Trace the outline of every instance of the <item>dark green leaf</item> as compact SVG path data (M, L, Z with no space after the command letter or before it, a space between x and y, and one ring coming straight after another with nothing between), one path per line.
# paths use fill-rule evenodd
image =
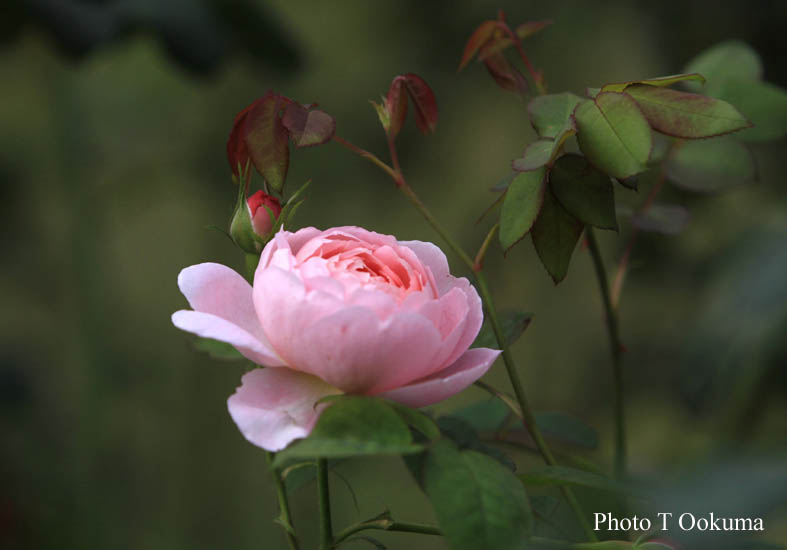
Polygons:
M688 81L694 81L704 85L705 79L700 73L694 73L673 75L648 79L606 84L599 90L603 92L622 92L631 86L637 84L645 84L653 86L664 87L670 86L679 82Z
M597 474L563 466L547 466L518 476L526 485L536 487L544 487L566 485L575 485L614 492L631 493L631 488L622 483L607 477Z
M574 116L578 133L577 138L581 150L592 164L601 171L620 179L624 179L644 171L652 148L653 140L649 124L637 104L629 95L615 92L601 92L592 100L586 100L575 107Z
M545 183L546 169L542 167L541 169L521 173L512 180L508 188L501 211L499 236L502 247L506 252L529 232L537 217L545 195Z
M551 190L564 208L577 219L586 224L605 229L618 230L614 198L614 187L609 177L593 168L584 158L578 155L569 154L563 156L556 162L549 175Z
M697 56L686 66L686 72L694 72L701 73L707 80L707 93L711 93L715 87L732 78L748 80L759 80L762 76L762 64L758 54L748 45L739 41L727 41L716 45ZM699 90L700 86L694 83L687 83L692 90Z
M460 450L473 450L491 457L513 472L516 471L516 465L504 452L481 441L477 432L471 424L461 417L451 415L439 417L438 422L441 431L444 436L454 442Z
M430 440L438 439L440 436L440 430L433 420L428 416L420 411L398 403L391 402L389 403L408 425L414 428Z
M635 85L626 89L626 93L635 99L653 128L662 133L675 137L690 139L705 138L726 134L750 127L751 123L735 107L724 101L700 95L647 85Z
M496 398L488 398L451 412L451 416L460 418L469 424L472 428L478 432L496 432L503 428L506 421L510 415L510 410L502 401Z
M582 99L574 94L567 92L562 93L545 95L532 99L528 105L528 112L532 126L541 137L554 138L560 133L577 105Z
M500 313L500 323L507 348L515 343L526 329L532 320L533 313L515 310L507 310ZM488 322L483 325L472 347L484 347L488 348L499 349L499 345L492 329Z
M676 144L675 149L665 162L664 167L668 179L681 188L698 192L716 192L755 181L757 175L755 162L752 153L745 145L730 137L709 140L695 141Z
M566 442L590 449L594 449L598 447L598 434L594 429L575 417L561 412L542 412L535 415L536 424L545 436L558 439Z
M758 142L779 139L787 135L787 93L784 89L764 81L751 81L739 79L731 79L714 88L712 95L725 100L736 106L752 123L753 127L740 132L736 137L745 141Z
M309 437L296 442L285 450L277 454L274 464L275 468L292 459L322 457L335 458L365 455L403 454L417 452L423 449L418 445L413 444L411 433L407 425L392 407L384 401L376 398L356 396L347 396L332 404L323 412Z
M440 526L454 550L476 550L484 548L499 550L520 550L530 536L533 522L532 513L524 489L511 472L492 458L471 450L461 451L448 441L442 440L435 443L427 452L423 468L423 486L432 503Z
M194 347L198 351L206 353L214 359L225 360L240 360L244 359L243 355L239 352L230 344L211 339L203 338L195 340Z
M531 233L532 240L537 253L542 263L556 284L565 278L574 249L583 229L583 224L564 209L547 185L544 195L543 203L538 217L532 228Z

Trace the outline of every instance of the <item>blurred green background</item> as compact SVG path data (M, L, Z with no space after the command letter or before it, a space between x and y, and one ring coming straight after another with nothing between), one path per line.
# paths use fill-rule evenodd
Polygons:
M0 219L3 269L0 273L0 548L284 549L263 452L243 440L226 412L226 399L238 384L245 366L215 361L192 350L190 338L170 325L170 314L186 305L175 284L181 267L213 260L242 269L242 257L222 234L205 229L208 224L227 226L234 196L223 148L235 114L269 87L335 115L339 135L385 157L385 140L368 99L378 99L396 73L416 72L433 85L441 115L435 136L421 137L410 120L397 142L409 182L469 251L478 248L491 221L475 222L493 196L490 191L533 135L521 99L496 88L478 63L456 74L463 43L478 24L504 7L512 24L551 17L557 24L526 41L527 53L546 73L550 91L577 91L611 81L677 73L689 58L723 39L742 38L761 52L768 80L787 87L786 4L769 2L624 2L315 2L30 0L3 4L0 13ZM787 161L783 140L755 147L761 182L720 196L699 197L667 188L663 200L687 205L692 215L687 230L677 238L646 233L638 243L621 305L632 473L667 486L675 480L691 479L691 496L726 503L766 520L763 541L787 541L787 329ZM566 410L600 430L600 448L581 455L607 468L611 462L611 375L600 301L589 255L578 248L566 281L555 288L527 241L504 260L498 247L488 254L488 271L499 305L533 310L536 319L514 349L535 410ZM325 227L354 224L407 239L438 239L378 169L332 144L293 153L288 189L312 177L308 200L298 213L298 224ZM397 458L346 461L336 467L357 491L358 511L343 483L333 481L336 526L375 515L387 507L402 521L434 521L431 509ZM292 494L295 524L309 549L315 542L316 501L312 484ZM446 548L441 540L385 532L378 536L392 548ZM626 240L624 235L603 234L605 258L611 267ZM439 406L445 411L485 397L473 388ZM501 364L486 377L494 386L509 388ZM636 205L644 195L616 188L618 202ZM608 511L603 501L584 494L586 508ZM522 469L539 462L530 454L517 454Z

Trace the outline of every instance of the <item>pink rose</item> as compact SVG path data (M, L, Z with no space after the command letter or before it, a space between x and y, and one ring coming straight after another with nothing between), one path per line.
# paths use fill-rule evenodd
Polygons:
M478 294L467 279L451 277L445 255L434 244L416 241L397 242L395 238L354 227L341 227L322 231L309 227L293 233L281 230L263 250L252 287L232 269L208 262L184 269L178 277L179 287L195 311L180 310L171 317L177 328L231 344L250 361L270 368L253 370L242 377L242 385L228 400L229 412L245 437L254 444L274 452L286 447L291 441L308 435L322 410L314 403L326 395L341 393L375 395L414 407L426 406L456 394L482 376L501 352L484 348L468 349L482 325L482 306Z

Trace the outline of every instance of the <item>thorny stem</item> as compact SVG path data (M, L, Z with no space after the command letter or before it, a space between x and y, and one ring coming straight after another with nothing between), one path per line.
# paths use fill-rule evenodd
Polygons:
M317 460L317 476L319 500L320 528L320 550L330 550L334 544L331 516L329 486L327 460L323 458Z
M277 494L279 509L279 521L283 528L290 550L298 550L299 546L296 538L294 534L294 529L292 524L288 500L286 490L279 470L272 467L273 459L275 454L271 452L266 452L266 459L270 468L272 473Z
M625 476L626 468L626 449L624 388L622 372L622 359L623 347L620 338L616 311L612 303L606 271L603 260L593 229L588 226L586 230L586 238L595 269L604 306L607 329L611 350L613 373L614 395L615 447L615 453L614 464L616 477L621 478Z
M366 530L379 530L404 532L440 536L443 534L438 527L424 524L399 522L385 518L380 519L370 520L351 525L337 534L334 545L337 545L356 533Z
M520 407L523 413L524 425L533 438L546 463L555 466L557 463L535 422L533 413L528 402L514 361L502 332L495 306L482 269L453 239L407 183L401 171L393 140L389 135L388 142L394 167L393 169L372 154L343 140L346 147L379 166L391 176L398 189L404 194L451 249L473 273L483 302L502 354L508 375ZM596 542L597 538L570 487L562 486L561 489L568 503L576 515L589 540ZM492 239L488 235L487 240Z

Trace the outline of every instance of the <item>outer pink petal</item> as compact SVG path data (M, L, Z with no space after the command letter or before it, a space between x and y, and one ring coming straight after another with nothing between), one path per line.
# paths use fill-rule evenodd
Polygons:
M462 334L458 339L452 354L450 354L445 364L450 364L457 360L460 355L466 351L475 339L479 332L483 322L483 315L482 302L474 286L472 286L466 278L458 278L450 277L453 288L457 288L465 293L467 300L467 313Z
M441 345L441 337L431 321L418 314L401 312L381 321L375 312L365 307L348 307L324 318L305 329L286 352L294 368L313 374L349 393L376 393L400 386L421 377L432 369L436 355Z
M421 407L433 404L449 397L461 391L485 374L501 351L484 348L475 348L467 351L451 366L439 372L403 387L379 394L379 396L398 402L411 407Z
M315 407L315 403L322 397L340 393L337 389L315 377L285 368L279 369L256 369L245 374L242 378L242 384L228 400L228 408L231 416L245 438L253 444L271 451L278 451L284 448L295 439L307 437L325 406Z
M178 277L178 286L194 310L211 314L231 322L251 334L264 340L264 334L253 305L252 296L252 288L244 278L231 269L223 265L215 263L202 263L182 269Z
M220 317L207 313L188 310L179 310L172 315L172 322L179 329L196 334L201 337L217 340L231 344L245 357L257 364L266 366L275 367L285 366L284 362L265 344L256 337L238 326Z

